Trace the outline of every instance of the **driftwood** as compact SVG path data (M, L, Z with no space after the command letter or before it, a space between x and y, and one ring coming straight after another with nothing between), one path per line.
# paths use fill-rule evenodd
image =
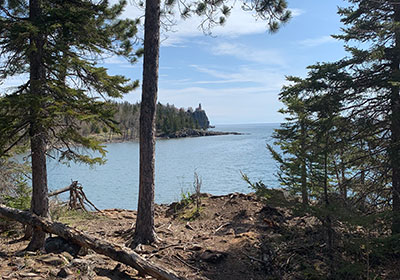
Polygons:
M52 192L48 194L49 197L53 196L69 191L70 193L69 203L69 207L72 209L81 209L85 211L88 211L85 206L85 203L90 205L94 209L99 212L102 212L90 201L89 201L84 192L82 186L77 182L79 181L73 181L70 185L66 187Z
M124 246L114 244L89 235L58 222L52 222L49 220L33 214L28 211L22 211L12 208L10 208L0 204L0 217L8 218L19 222L23 224L30 225L48 233L55 234L71 242L86 248L89 248L98 253L109 257L114 260L135 268L141 275L151 275L157 279L168 280L175 280L182 279L173 272L155 265L142 257L132 250Z

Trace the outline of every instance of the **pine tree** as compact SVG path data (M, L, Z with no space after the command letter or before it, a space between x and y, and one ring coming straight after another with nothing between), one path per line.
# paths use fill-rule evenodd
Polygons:
M345 25L344 34L335 37L346 42L350 57L342 61L342 71L348 71L353 76L353 83L349 90L348 101L353 115L362 115L366 122L371 125L363 134L378 137L380 142L379 146L380 154L388 155L390 171L389 175L391 182L393 215L392 234L400 233L400 68L400 1L384 1L350 0L350 7L340 9L339 12ZM362 44L358 48L351 46L353 42Z
M93 163L101 162L102 158L93 158L79 152L79 147L87 148L105 154L103 146L92 138L82 136L80 132L81 123L101 123L115 129L112 108L107 101L109 97L116 98L136 87L138 83L132 83L122 76L109 76L105 68L97 66L96 62L104 53L122 55L134 63L136 56L133 51L131 38L136 34L136 21L118 19L126 2L122 2L109 8L108 1L102 1L98 4L88 0L67 1L59 0L54 1L40 0L21 1L3 0L0 4L0 39L1 57L0 74L2 80L17 75L28 74L29 78L26 83L2 93L0 100L0 155L7 154L13 147L29 140L31 148L32 176L32 196L31 211L40 216L48 216L46 154L57 153L62 161L72 160ZM42 231L34 230L31 242L28 246L29 251L43 248L45 235Z
M138 216L133 240L130 245L133 247L140 243L150 243L155 240L154 225L154 176L155 168L154 164L155 160L155 110L157 102L158 78L158 60L160 44L160 14L167 15L172 11L175 4L183 4L184 9L181 12L181 16L187 17L193 14L206 18L202 23L203 30L209 30L214 25L219 24L223 24L231 9L223 3L228 1L221 0L219 1L211 1L203 0L190 2L186 1L166 1L165 7L161 9L160 0L146 0L144 37L145 35L144 46L143 79L140 126L140 176L138 210ZM279 27L279 23L285 23L290 17L290 13L287 9L287 4L285 0L276 0L272 1L244 1L244 8L255 11L258 16L267 20L271 31L276 31Z
M131 246L135 247L139 244L147 244L156 241L156 236L154 226L154 196L155 174L155 141L156 133L155 124L158 84L159 57L160 39L160 15L161 11L160 4L160 0L146 0L145 22L144 45L143 77L142 94L140 116L140 161L138 211L134 236Z

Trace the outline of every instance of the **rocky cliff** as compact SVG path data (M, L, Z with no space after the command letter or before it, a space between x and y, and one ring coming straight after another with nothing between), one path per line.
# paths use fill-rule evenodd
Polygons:
M199 128L205 129L209 128L210 123L209 122L208 118L205 111L202 108L200 103L199 106L199 107L194 110L196 111L192 112L193 119L198 123Z

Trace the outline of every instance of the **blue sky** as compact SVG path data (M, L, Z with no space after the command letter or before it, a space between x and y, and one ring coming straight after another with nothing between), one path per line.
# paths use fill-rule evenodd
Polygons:
M329 35L340 33L340 19L337 13L337 6L343 6L347 2L339 0L304 0L300 1L288 0L290 8L293 12L293 18L274 35L266 31L266 23L255 19L251 13L242 11L237 4L224 26L213 29L213 36L204 35L198 28L199 18L193 17L188 20L178 20L173 32L163 32L163 39L160 56L159 102L173 104L178 107L196 107L200 102L207 113L212 124L259 123L281 122L284 117L276 111L283 106L278 99L278 94L285 81L285 75L305 76L307 72L306 67L317 62L333 61L344 57L343 43L332 39ZM113 73L123 74L134 79L141 79L141 61L132 66L113 58L106 64ZM123 15L130 17L135 17L142 13L130 4ZM141 89L125 96L126 101L135 102L140 100Z
M255 19L251 13L242 11L238 0L225 26L213 28L213 36L204 35L198 27L200 19L194 16L187 20L177 19L177 23L170 32L163 31L160 58L159 101L164 104L169 103L179 107L197 107L200 102L207 113L212 124L265 123L283 122L284 116L276 112L283 106L278 99L278 94L285 81L285 75L305 76L307 72L306 67L317 62L333 61L344 57L343 43L332 39L329 35L340 33L340 19L337 13L337 6L343 6L347 3L342 0L288 0L289 7L293 12L293 18L274 35L267 32L266 23ZM122 74L133 79L142 79L142 60L132 66L121 58L113 57L105 60L105 65L112 74ZM129 1L124 17L136 18L144 13ZM137 90L125 96L125 100L132 102L140 101L141 89ZM5 86L20 84L24 77L16 77L6 82Z

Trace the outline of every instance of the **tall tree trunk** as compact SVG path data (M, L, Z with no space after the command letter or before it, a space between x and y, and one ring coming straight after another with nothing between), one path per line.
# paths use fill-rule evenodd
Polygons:
M307 176L306 159L306 129L303 121L302 120L300 129L301 129L301 180L301 184L302 202L304 206L308 206L309 202L308 197Z
M31 144L32 166L32 192L31 211L39 216L45 217L49 217L48 208L48 197L46 159L46 132L41 122L41 111L43 108L43 100L44 92L43 85L45 77L45 72L43 62L43 53L44 39L43 35L39 32L31 36L30 41L31 46L30 61L30 93L32 97L31 108L30 140ZM41 16L41 0L30 0L29 4L30 12L30 20L33 25L40 28ZM32 238L26 250L37 250L43 248L46 235L44 232L38 229L33 229L33 233Z
M348 193L347 183L345 167L345 164L343 159L341 159L340 168L341 166L341 185L342 197L344 201L345 204L347 204L347 191Z
M332 219L330 211L330 205L328 189L328 152L327 150L329 146L329 142L327 132L325 132L326 134L325 138L324 165L324 191L325 209L326 211L325 224L327 232L327 242L328 256L331 260L330 267L332 273L334 271L333 254L333 236Z
M140 115L140 178L139 189L138 212L134 237L131 247L135 247L138 244L148 244L154 242L156 238L154 227L154 197L155 175L155 119L158 85L159 52L160 44L160 0L146 0L145 21L144 46L143 78L141 108Z
M400 100L399 91L400 87L396 84L391 89L391 140L390 157L392 172L392 187L393 207L393 211L392 234L396 234L400 233ZM399 67L400 61L400 30L399 26L400 22L400 4L394 2L394 21L396 25L395 34L395 43L392 62L392 81L397 83L400 82L400 71Z

